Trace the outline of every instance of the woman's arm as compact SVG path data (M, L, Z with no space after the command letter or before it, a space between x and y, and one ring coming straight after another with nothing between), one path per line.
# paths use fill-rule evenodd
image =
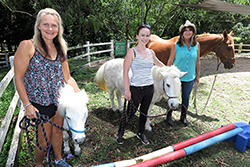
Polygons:
M156 56L154 51L152 50L151 49L153 56L154 64L160 67L166 66L164 64L164 63L161 62Z
M197 58L196 65L196 76L195 80L197 83L198 84L199 83L200 75L200 69L201 65L200 60L200 44L198 44Z
M62 67L64 79L66 84L68 84L72 86L75 92L79 92L80 90L76 83L76 81L71 77L69 68L68 64L68 60L67 59L63 62L62 63Z
M123 65L123 80L125 88L125 92L124 95L125 99L129 101L131 99L131 95L129 81L129 74L128 74L133 60L134 58L134 53L133 49L129 49L125 57Z
M174 44L171 49L170 54L169 61L168 59L167 66L171 66L173 64L175 57L175 44Z
M29 118L37 118L35 112L39 112L36 108L31 105L28 104L30 104L24 84L24 80L25 74L29 64L29 62L33 55L35 51L35 49L31 41L29 40L25 40L20 43L18 48L16 52L15 51L14 62L14 66L15 82L17 91L24 106L28 106L25 108L26 112L26 117Z

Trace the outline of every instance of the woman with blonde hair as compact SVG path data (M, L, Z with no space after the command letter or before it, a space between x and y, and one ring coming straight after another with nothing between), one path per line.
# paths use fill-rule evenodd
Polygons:
M33 39L27 40L23 40L19 45L14 58L14 70L16 87L26 112L26 117L29 119L37 119L36 112L48 116L51 121L62 127L64 118L60 117L57 112L59 90L65 83L71 85L76 92L80 91L74 79L71 77L67 59L67 44L63 37L63 29L61 17L55 9L47 8L39 11L34 28L34 34ZM69 166L62 157L61 153L62 149L62 142L63 138L62 134L62 130L48 123L44 123L46 134L49 141L52 145L55 156L55 167L65 167ZM35 151L36 166L43 166L43 162L46 152L42 151L36 146ZM47 144L40 124L38 127L38 133L39 145L46 150Z

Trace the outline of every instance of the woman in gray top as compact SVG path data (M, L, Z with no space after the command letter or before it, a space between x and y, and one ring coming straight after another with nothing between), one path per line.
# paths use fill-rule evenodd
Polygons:
M123 67L123 78L125 89L125 93L124 95L125 99L129 101L128 106L128 111L124 112L122 117L120 123L119 129L116 137L118 144L123 144L123 137L125 129L126 123L127 125L126 118L127 115L130 120L135 113L140 103L140 111L146 115L154 93L153 78L151 73L151 69L154 64L158 66L165 66L162 62L158 60L153 50L146 48L146 45L149 41L151 33L151 27L148 25L139 25L136 36L138 40L138 44L133 48L129 49L125 57ZM147 117L140 113L139 122L139 130L137 136L143 144L149 144L148 140L144 134L145 125ZM131 68L133 74L131 80L129 80L128 72ZM133 108L132 112L129 108Z

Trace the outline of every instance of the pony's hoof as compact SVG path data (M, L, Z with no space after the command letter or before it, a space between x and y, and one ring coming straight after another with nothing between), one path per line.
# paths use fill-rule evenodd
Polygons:
M123 113L123 108L119 109L119 112L122 113Z
M150 127L145 127L145 130L150 133L152 132L152 128Z
M64 151L65 156L66 155L71 154L71 152L69 151Z
M79 151L75 151L75 155L78 156L80 156L81 152L81 150Z
M112 109L115 113L117 110L117 108L116 107L112 107Z

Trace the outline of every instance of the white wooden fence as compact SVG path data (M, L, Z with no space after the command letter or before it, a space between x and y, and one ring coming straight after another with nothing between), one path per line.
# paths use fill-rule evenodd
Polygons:
M250 48L250 44L245 44L241 43L239 44L235 44L233 45L238 46L236 50L235 48L235 51L238 51L239 55L241 52L250 52ZM248 47L249 49L243 49L243 47Z
M6 113L4 120L2 122L0 129L0 153L2 152L2 148L4 144L5 139L13 116L13 114L18 103L19 116L18 114L18 117L17 122L15 126L14 134L12 140L6 165L6 167L10 167L17 166L16 159L17 161L17 154L19 153L21 144L21 139L23 132L19 127L19 123L25 114L24 108L17 92L15 90L15 94ZM88 56L87 57L88 62L90 62L91 57L89 56L96 54L104 53L106 52L110 52L110 57L114 58L114 42L112 39L111 42L102 43L90 44L88 41L86 45L71 47L70 46L68 50L70 50L82 48L86 48L86 53L82 55L73 58L75 59ZM2 80L0 83L0 98L4 92L12 79L13 79L14 84L15 86L14 77L14 68L13 64L14 56L10 56L10 62L11 68L4 78ZM91 48L90 47L100 46L101 45L110 45L110 49L93 52L90 52ZM127 49L129 48L131 43L136 43L134 42L127 41Z
M0 60L0 65L3 64L5 64L1 67L9 67L9 55L7 51L3 52L5 53L1 52L0 53L1 58L3 56L5 56L5 60L1 61Z

